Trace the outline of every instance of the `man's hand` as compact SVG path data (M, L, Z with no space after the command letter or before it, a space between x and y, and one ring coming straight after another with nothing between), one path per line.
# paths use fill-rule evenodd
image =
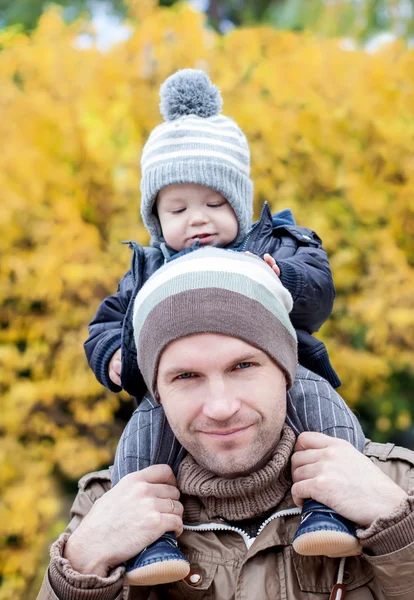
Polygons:
M311 498L335 510L344 517L364 527L369 527L376 518L389 516L408 495L366 457L353 447L350 443L315 432L303 432L298 438L292 458L292 475L294 483L292 487L292 496L296 505L301 506L304 499Z
M277 264L275 260L270 254L266 253L267 254L264 254L263 260L269 265L277 276L280 277L280 269Z
M121 386L121 349L119 348L113 355L110 361L108 369L110 379L114 383L119 386Z
M73 568L81 574L95 574L103 577L107 577L108 571L136 555L168 531L174 531L178 537L183 531L182 517L183 507L179 501L180 493L176 486L176 480L170 467L166 465L153 465L141 471L129 474L97 501L78 527L69 538L65 546L64 555L70 562Z

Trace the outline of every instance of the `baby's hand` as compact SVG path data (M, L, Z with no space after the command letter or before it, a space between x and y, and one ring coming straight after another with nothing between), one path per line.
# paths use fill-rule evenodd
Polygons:
M280 277L280 269L277 264L275 260L270 254L266 253L263 258L265 262L269 265L277 276Z
M121 378L120 380L121 372L121 349L119 348L113 355L110 361L108 370L109 372L109 376L112 382L119 386L121 385Z

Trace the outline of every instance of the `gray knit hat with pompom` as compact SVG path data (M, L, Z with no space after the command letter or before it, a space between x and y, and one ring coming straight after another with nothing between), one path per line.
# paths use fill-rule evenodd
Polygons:
M238 244L244 237L252 223L253 199L253 184L250 178L250 153L245 135L233 120L221 114L222 102L220 91L202 70L184 69L173 74L160 86L160 109L165 121L152 131L143 149L141 164L142 175L141 184L141 213L143 221L152 237L152 241L159 241L163 238L160 224L153 210L155 201L160 190L169 185L180 183L194 183L209 187L219 192L228 200L236 215L239 225L238 234L234 242Z

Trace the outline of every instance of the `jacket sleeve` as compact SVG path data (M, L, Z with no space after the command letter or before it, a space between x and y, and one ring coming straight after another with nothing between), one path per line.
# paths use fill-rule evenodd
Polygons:
M64 548L70 534L62 534L59 538L52 546L50 551L51 559L49 567L43 581L42 587L38 596L38 600L50 599L69 600L121 600L123 596L123 576L124 570L122 566L112 570L107 577L102 577L95 575L87 575L81 574L74 570L69 562L64 556Z
M358 530L358 536L364 549L364 558L371 566L376 578L379 582L387 600L411 600L414 596L414 488L407 498L394 513L373 523L369 529L364 531Z
M110 572L107 577L80 574L72 568L68 560L64 558L64 548L67 540L91 509L95 501L110 488L110 479L109 470L89 474L80 480L79 484L80 488L71 510L71 520L65 531L52 546L50 552L51 560L36 600L121 600L130 597L124 594L123 575L124 567L117 567ZM148 600L150 593L150 588L143 587L135 590L134 600Z
M291 238L290 243L286 244L290 255L284 254L283 237L281 246L274 256L281 272L280 277L283 284L291 293L293 298L293 308L290 314L291 320L295 328L304 330L312 333L318 330L331 314L335 295L335 290L328 258L326 251L322 248L322 242L315 232L309 229L296 226L289 226L285 228Z
M89 336L84 344L85 353L89 364L99 382L113 392L119 392L122 388L114 383L110 380L108 371L109 363L115 351L121 347L122 329L125 315L129 305L134 287L133 278L130 269L120 282L116 294L108 297L102 302L94 318L89 325Z
M383 444L368 442L365 448L365 453L372 462L409 494L408 496L392 514L378 519L366 530L358 530L357 534L363 547L363 558L371 565L376 581L380 584L385 600L412 600L414 596L414 452L391 443Z
M368 555L364 557L371 566L373 570L375 577L380 584L385 600L412 600L414 597L414 542L399 550L386 555L376 556L370 556Z

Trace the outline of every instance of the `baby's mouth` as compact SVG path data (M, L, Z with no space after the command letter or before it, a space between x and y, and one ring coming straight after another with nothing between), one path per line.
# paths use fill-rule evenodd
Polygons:
M198 239L200 242L201 243L205 243L211 240L216 235L213 233L201 233L195 235L190 238L190 242L194 242Z

